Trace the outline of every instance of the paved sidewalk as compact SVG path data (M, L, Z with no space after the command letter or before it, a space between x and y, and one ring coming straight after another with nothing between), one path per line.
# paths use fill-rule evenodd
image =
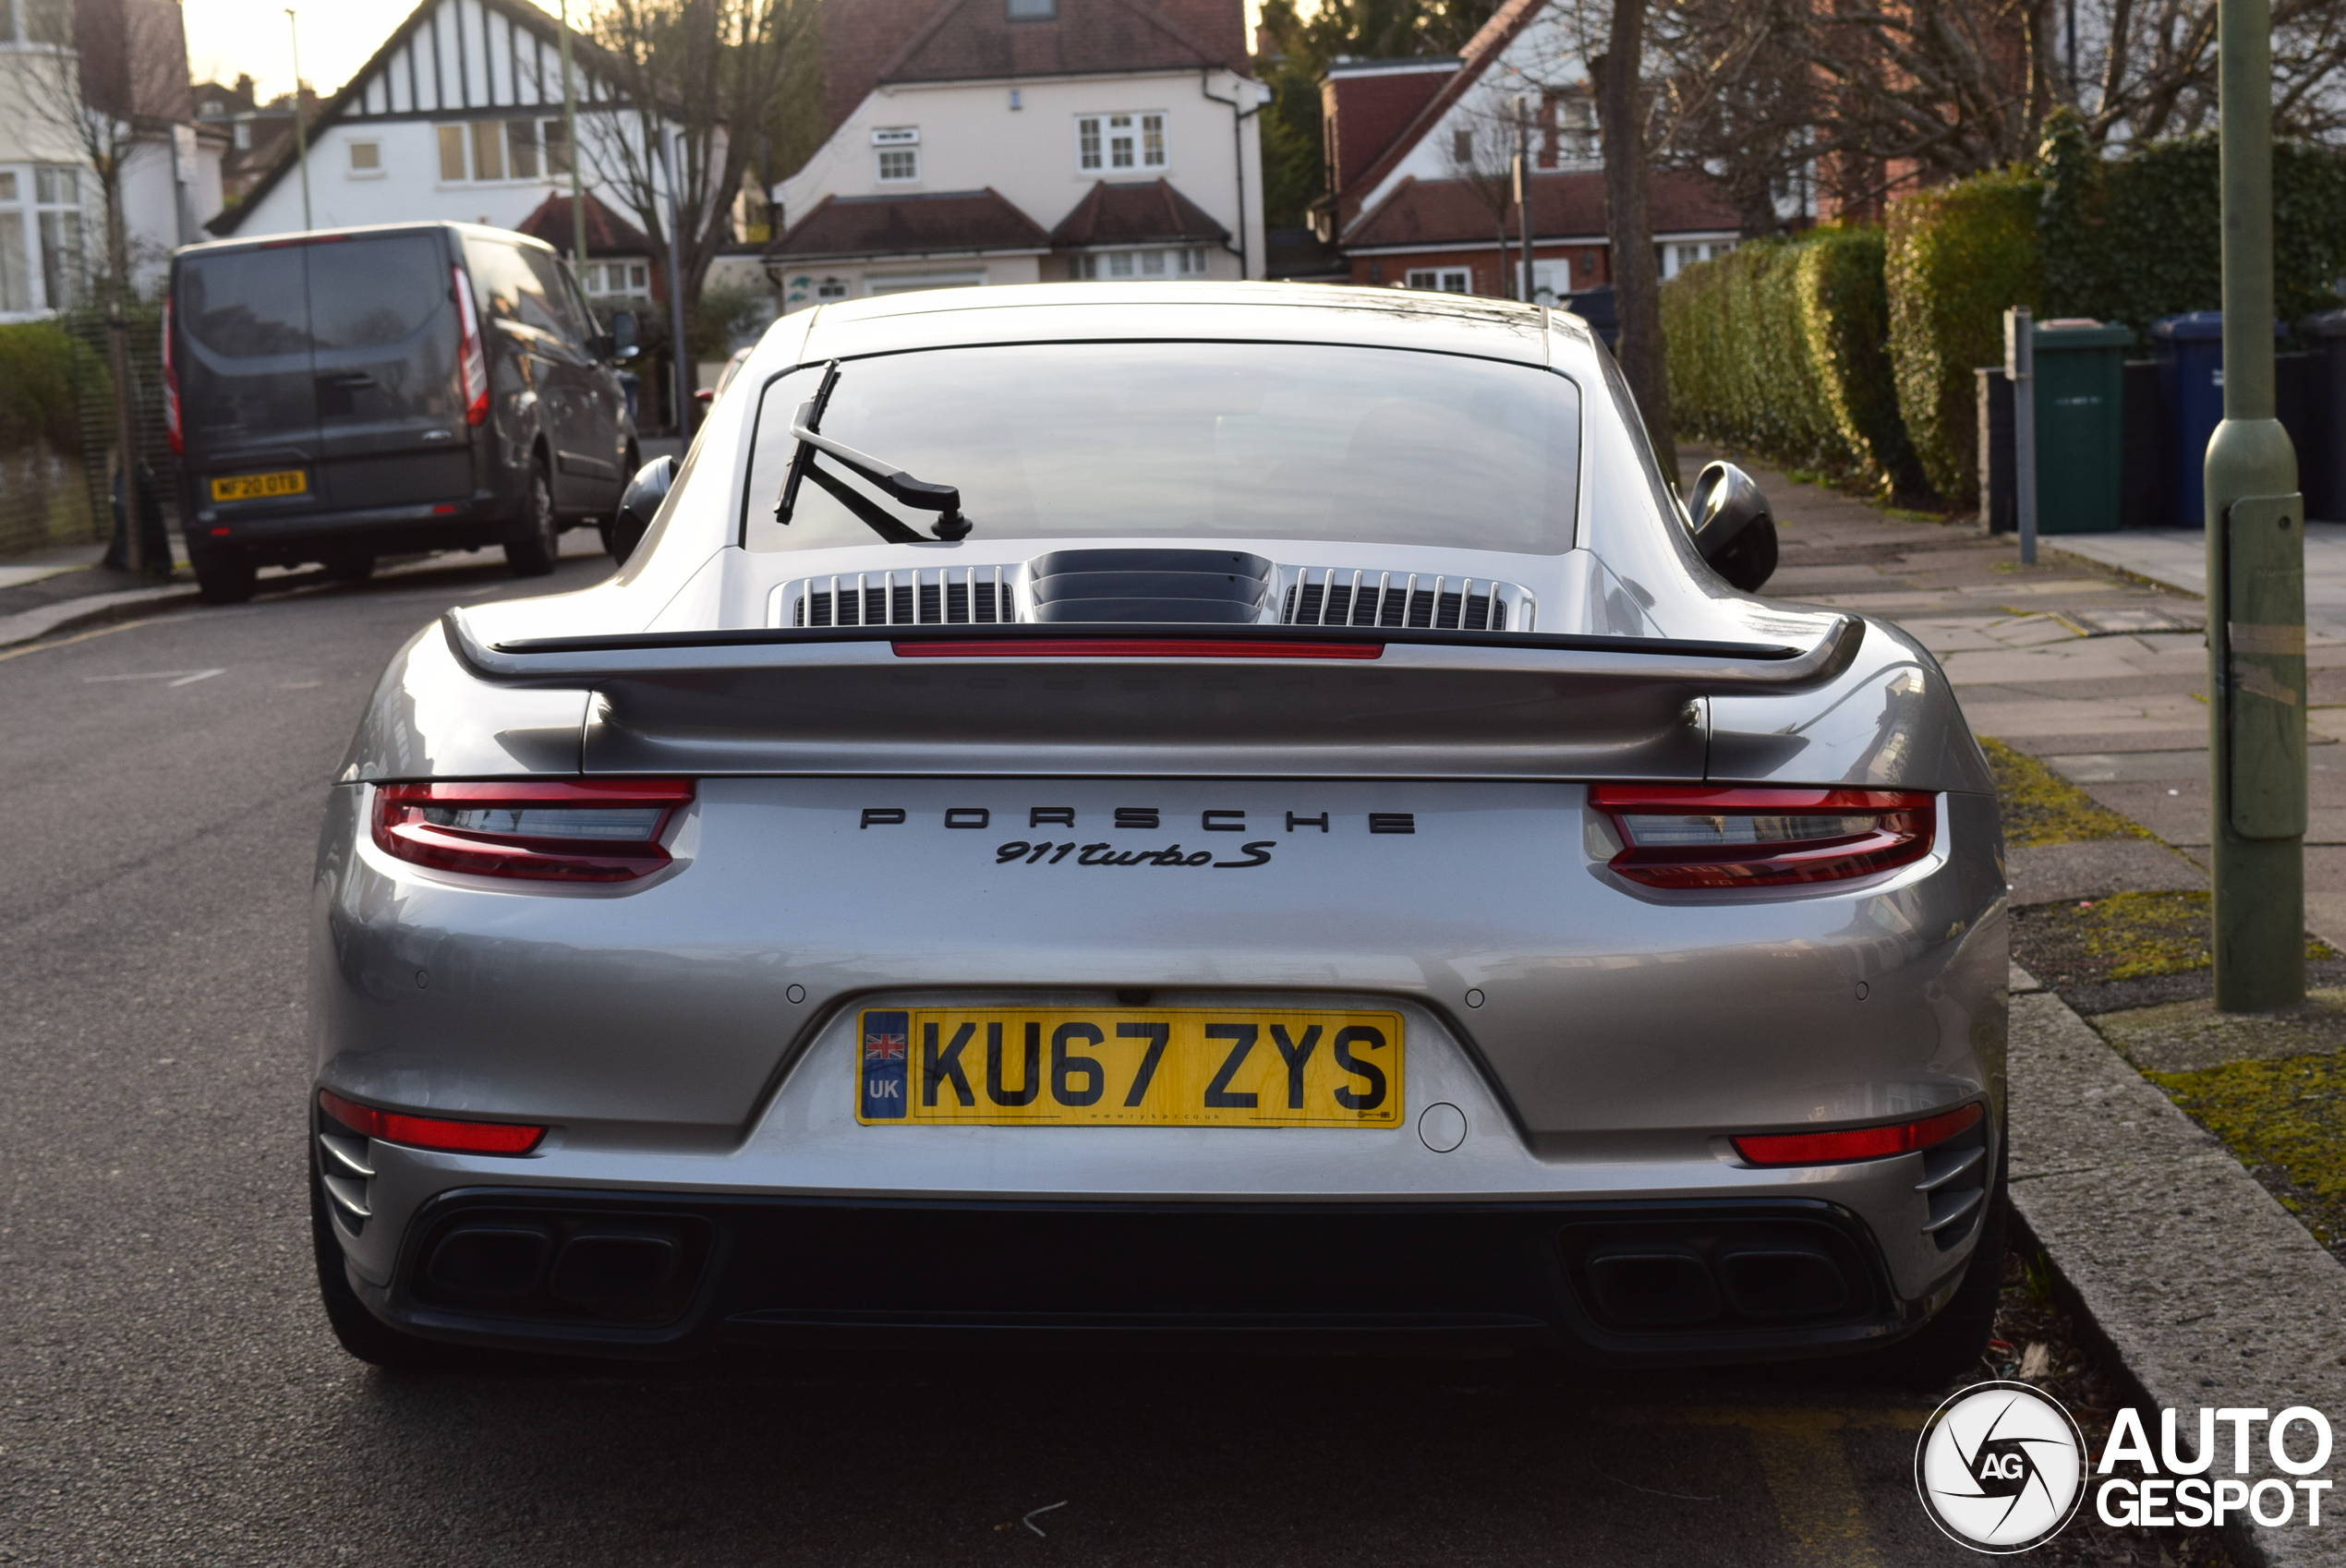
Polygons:
M2040 539L2041 551L2053 551L2092 561L2190 595L2204 596L2206 577L2206 534L2196 529L2126 529L2105 534L2048 536ZM2304 525L2307 623L2336 634L2346 634L2346 524L2311 521Z

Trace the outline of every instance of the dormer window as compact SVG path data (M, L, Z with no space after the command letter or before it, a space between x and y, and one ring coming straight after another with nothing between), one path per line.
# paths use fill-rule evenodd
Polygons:
M919 155L920 134L918 127L877 127L871 134L876 151L878 180L883 183L901 184L914 182L920 178Z
M1007 19L1013 22L1055 20L1057 14L1057 0L1005 0Z

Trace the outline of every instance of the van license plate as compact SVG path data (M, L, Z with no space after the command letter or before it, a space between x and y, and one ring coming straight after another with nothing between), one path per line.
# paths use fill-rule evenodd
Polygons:
M211 480L211 496L214 501L228 501L304 494L308 492L307 475L304 469L215 477Z
M865 1009L860 1015L857 1116L865 1125L954 1124L1393 1128L1400 1123L1404 1101L1402 1019L1393 1012L1239 1008L1092 1009L962 1008Z

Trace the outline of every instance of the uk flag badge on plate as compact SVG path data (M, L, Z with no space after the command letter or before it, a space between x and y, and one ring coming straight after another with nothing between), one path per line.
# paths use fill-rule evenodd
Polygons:
M861 1014L860 1120L902 1119L907 1112L910 1028L909 1013L901 1010L871 1010Z

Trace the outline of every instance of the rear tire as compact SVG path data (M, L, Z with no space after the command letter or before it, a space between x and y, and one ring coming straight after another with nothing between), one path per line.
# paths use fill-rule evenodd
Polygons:
M233 549L191 549L191 563L198 584L200 598L205 603L222 605L248 602L255 593L258 564L248 551Z
M502 548L510 569L517 576L542 576L554 572L560 555L560 525L555 511L550 477L542 460L532 464L521 525L526 531L521 537L507 541Z
M376 563L373 554L361 552L339 552L327 556L322 562L323 570L329 579L336 582L355 584L367 582L373 573Z

